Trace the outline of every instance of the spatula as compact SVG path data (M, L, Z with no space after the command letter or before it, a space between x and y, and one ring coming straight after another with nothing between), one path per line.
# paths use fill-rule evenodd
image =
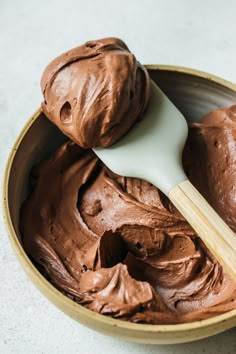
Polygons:
M236 282L236 236L196 189L187 178L183 170L182 163L182 153L186 140L188 132L188 127L184 117L154 82L152 82L150 98L144 116L127 134L111 147L93 149L99 158L114 172L119 175L140 178L148 181L160 189L163 193L167 195L172 202L182 214L197 233L214 256L232 277Z

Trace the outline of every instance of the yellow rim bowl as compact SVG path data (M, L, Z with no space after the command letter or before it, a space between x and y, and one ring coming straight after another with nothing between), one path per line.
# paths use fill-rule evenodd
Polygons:
M65 313L77 321L101 333L123 339L139 343L156 344L167 344L188 342L207 337L236 326L236 309L209 319L189 323L172 325L158 325L136 324L111 318L94 312L76 303L63 294L44 278L32 263L21 245L19 227L19 216L20 206L23 200L19 190L16 185L21 178L21 183L27 184L22 165L27 155L31 169L34 160L30 156L39 152L37 148L37 138L43 130L45 126L34 126L43 119L43 124L52 124L44 118L40 117L40 112L39 110L29 119L18 138L10 154L6 167L3 184L3 192L4 198L3 205L5 222L12 246L21 264L32 281L43 294L55 305ZM215 108L230 105L236 102L236 85L227 81L206 73L182 67L158 65L147 65L151 77L170 98L189 120L197 120L202 115ZM29 134L33 126L36 133L30 138ZM31 145L24 146L26 139L31 139ZM56 128L50 126L49 131Z

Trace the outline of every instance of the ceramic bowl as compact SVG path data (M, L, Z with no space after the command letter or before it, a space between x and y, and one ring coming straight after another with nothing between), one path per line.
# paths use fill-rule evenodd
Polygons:
M205 320L185 324L167 325L156 325L136 324L115 319L95 313L76 303L61 293L40 274L27 255L22 247L19 226L20 211L22 203L29 192L29 174L32 166L49 155L65 138L62 133L45 118L38 110L29 120L18 138L12 150L8 161L4 178L4 215L10 239L13 247L20 262L32 281L45 296L60 309L77 321L99 332L123 339L141 343L156 344L166 344L187 342L210 336L228 329L236 325L236 310ZM215 108L228 106L236 103L236 86L224 80L202 72L184 68L169 66L152 65L147 67L152 78L186 117L190 121L196 121L204 114Z

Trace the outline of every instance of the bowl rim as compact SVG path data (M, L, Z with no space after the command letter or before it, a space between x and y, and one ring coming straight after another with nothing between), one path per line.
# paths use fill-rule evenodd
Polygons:
M11 244L22 265L26 272L36 284L39 284L41 289L50 293L51 297L56 300L65 308L69 309L72 314L74 311L78 314L91 320L122 329L128 330L145 332L160 333L166 332L173 333L198 329L208 328L221 322L225 322L236 317L236 309L207 319L191 322L179 324L149 324L133 323L117 319L100 314L86 308L64 295L51 284L37 269L30 260L23 248L17 236L12 223L10 214L8 188L12 164L18 149L29 129L40 115L42 110L39 107L26 123L17 138L10 152L6 165L3 177L3 201L2 205L4 222ZM236 92L236 85L226 80L211 74L201 71L185 67L169 65L150 64L152 65L144 65L149 70L156 70L174 72L190 75L208 80L225 87L235 92Z

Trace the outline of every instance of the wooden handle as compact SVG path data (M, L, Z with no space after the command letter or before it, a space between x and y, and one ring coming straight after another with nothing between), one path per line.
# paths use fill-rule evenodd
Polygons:
M232 278L236 281L236 235L226 224L206 201L202 196L190 182L187 180L175 186L169 193L169 198L197 233L211 252Z

